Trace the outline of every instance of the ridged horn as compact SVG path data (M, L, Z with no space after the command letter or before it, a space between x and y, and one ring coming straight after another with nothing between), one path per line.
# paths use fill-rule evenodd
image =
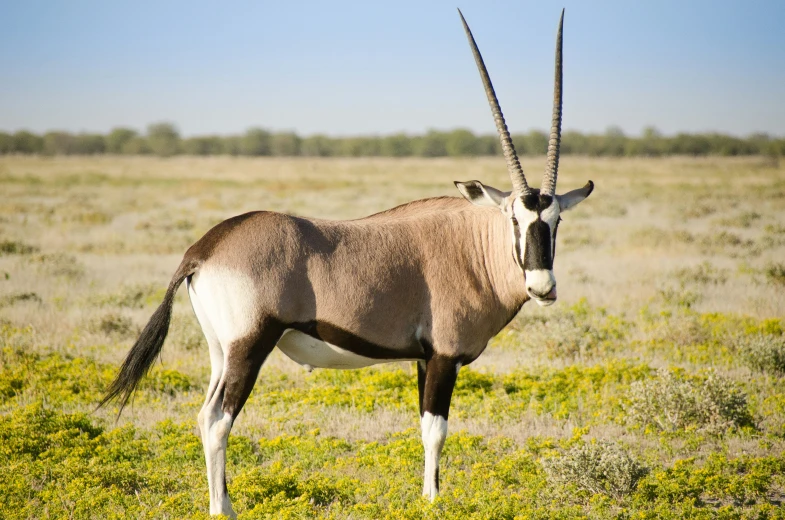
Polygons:
M467 23L459 8L459 14L476 62L491 109L501 143L502 148L513 187L513 193L520 196L527 195L531 193L508 130L498 101L482 57Z
M549 138L546 167L543 177L541 188L541 194L554 196L557 180L559 161L562 117L562 103L563 99L562 90L563 71L562 66L562 53L564 10L563 8L561 15L557 36L555 68L554 99L551 130Z

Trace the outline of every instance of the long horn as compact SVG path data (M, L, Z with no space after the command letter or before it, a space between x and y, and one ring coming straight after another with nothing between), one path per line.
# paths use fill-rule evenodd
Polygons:
M541 194L554 196L556 187L559 161L562 117L562 82L563 78L562 63L562 36L564 16L564 8L561 15L557 36L555 66L554 103L553 108L552 123L548 146L546 167L541 187Z
M489 76L483 60L472 34L459 8L458 10L482 80L501 142L503 152L511 179L514 193L518 195L527 195L531 193L509 133L498 101Z

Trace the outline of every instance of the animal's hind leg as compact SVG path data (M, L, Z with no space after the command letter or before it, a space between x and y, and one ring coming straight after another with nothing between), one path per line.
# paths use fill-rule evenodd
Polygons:
M224 366L224 352L216 333L189 280L187 284L192 306L208 344L211 364L211 375L204 403L198 415L198 420L205 456L207 472L211 514L224 514L230 517L234 515L221 475L224 471L218 469L226 462L217 460L216 450L211 447L209 432L210 426L220 420L220 404L222 396L217 395L216 391L223 374Z
M187 280L187 286L193 309L208 344L211 366L211 376L205 401L205 405L210 401L223 372L224 358L224 353L222 347L215 331L209 321L207 314L204 310L191 284L190 280Z
M208 479L210 487L210 514L223 514L234 517L226 486L226 451L228 439L233 423L246 401L254 385L260 368L282 334L284 328L272 320L267 320L258 330L243 338L229 342L224 350L223 371L210 399L200 413L202 434L208 468Z

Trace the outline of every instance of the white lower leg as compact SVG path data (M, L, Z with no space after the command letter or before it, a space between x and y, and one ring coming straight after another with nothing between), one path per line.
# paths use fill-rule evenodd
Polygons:
M210 515L222 514L231 517L236 516L232 508L226 487L225 473L226 463L226 451L229 435L233 421L231 416L222 412L220 403L214 398L201 409L199 416L199 421L206 461L210 503Z
M425 468L424 475L423 496L427 496L433 501L438 494L439 488L439 459L447 434L447 420L439 415L434 415L429 412L425 412L421 420L422 430L422 438L425 451Z

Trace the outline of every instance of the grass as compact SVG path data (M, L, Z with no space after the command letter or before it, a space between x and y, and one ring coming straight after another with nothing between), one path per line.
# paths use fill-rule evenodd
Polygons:
M442 495L433 505L419 498L423 459L416 407L416 372L409 362L353 371L305 371L276 351L266 364L231 436L228 451L229 491L242 518L785 518L785 388L782 384L785 301L781 280L785 243L785 166L761 168L758 159L567 159L562 162L559 184L563 191L595 180L596 192L561 223L555 266L561 300L547 309L528 306L458 378L442 465ZM0 518L206 518L208 499L203 456L195 420L210 375L206 347L183 290L177 296L172 326L162 358L118 422L113 409L93 411L131 343L154 309L185 248L219 220L253 209L269 209L325 218L357 218L421 196L455 195L451 180L479 179L503 189L510 183L498 159L285 159L101 157L37 158L0 158L0 253ZM526 171L537 172L542 164L525 157Z

